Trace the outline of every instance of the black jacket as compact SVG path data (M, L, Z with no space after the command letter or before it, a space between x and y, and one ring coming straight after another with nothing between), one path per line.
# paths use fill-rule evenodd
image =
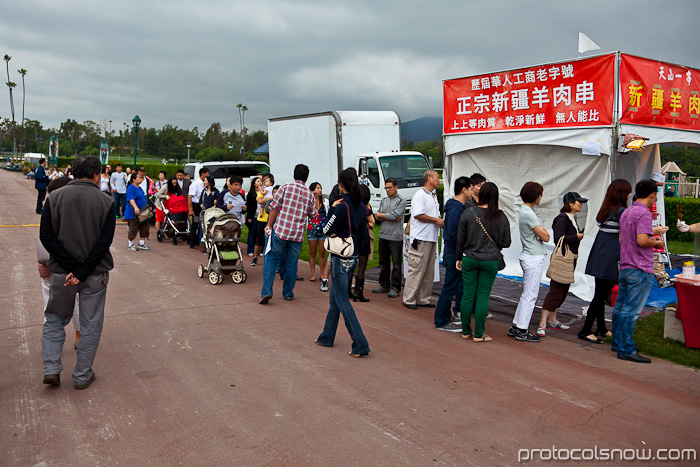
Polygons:
M564 236L563 243L567 244L572 253L577 254L580 241L577 234L579 233L578 229L572 222L566 213L560 212L553 221L553 228L554 234L553 239L555 246L561 237Z
M360 203L357 206L352 202L349 194L342 194L343 202L339 203L335 208L331 206L323 228L324 235L329 235L333 234L344 238L350 236L349 219L352 223L352 236L355 249L353 255L358 255L368 240L367 220L366 207ZM350 215L348 219L348 210Z

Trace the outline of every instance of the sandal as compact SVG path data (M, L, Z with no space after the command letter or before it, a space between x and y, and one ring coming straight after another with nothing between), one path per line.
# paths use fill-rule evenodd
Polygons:
M485 334L483 336L479 338L475 337L473 338L473 342L489 342L493 340L491 337Z
M471 333L469 334L464 335L463 333L462 338L465 339L472 339L472 337L473 337Z
M369 355L367 354L369 353L354 353L351 351L350 350L349 354L351 357L358 358Z

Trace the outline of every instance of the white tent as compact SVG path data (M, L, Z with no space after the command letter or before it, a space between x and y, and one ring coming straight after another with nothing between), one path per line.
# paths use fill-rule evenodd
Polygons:
M518 194L525 181L537 181L545 187L541 204L535 210L546 228L551 232L553 218L557 215L562 205L562 196L571 190L590 200L577 216L577 223L584 232L575 275L576 281L571 287L570 291L583 300L592 300L594 288L594 278L584 274L587 258L597 232L595 217L601 205L608 185L613 178L625 178L635 185L637 181L661 171L659 143L700 144L700 132L624 124L620 124L620 84L616 81L614 117L610 126L541 129L537 128L500 131L480 131L452 134L446 131L444 136L445 162L444 168L445 200L453 196L452 188L455 178L479 172L500 188L500 207L506 214L511 224L512 246L503 251L507 266L501 273L508 276L523 276L518 259L522 249L519 237L518 214L522 201ZM650 138L642 152L617 153L618 136L630 133ZM658 209L663 218L663 197L659 196ZM547 264L541 281L547 285L550 280L546 276ZM448 115L445 111L445 128L449 129ZM549 254L554 249L552 241L547 245ZM619 52L616 56L616 70L619 69ZM479 79L472 79L473 84L479 85Z

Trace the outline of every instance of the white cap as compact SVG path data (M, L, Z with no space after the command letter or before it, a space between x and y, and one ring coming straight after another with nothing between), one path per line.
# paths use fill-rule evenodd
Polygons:
M658 183L664 183L665 181L665 177L660 173L655 173L651 176L651 180Z

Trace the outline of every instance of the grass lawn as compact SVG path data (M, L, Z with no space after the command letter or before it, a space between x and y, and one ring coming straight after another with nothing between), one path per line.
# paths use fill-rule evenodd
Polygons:
M367 270L372 268L378 266L378 253L379 235L379 231L380 227L376 225L374 226L373 231L375 239L375 243L374 256L372 260L368 262L367 266ZM300 253L299 258L304 261L309 261L309 246L305 236ZM241 237L243 242L247 244L248 229L244 227ZM300 267L299 272L303 275L310 274L310 270L305 268ZM318 259L317 262L318 265Z
M680 342L675 340L663 338L665 313L660 312L637 320L634 336L634 340L641 354L654 358L658 358L689 367L700 369L700 349L696 349L688 348ZM611 338L605 338L606 344L610 344Z
M695 254L694 249L694 241L684 241L670 240L666 243L668 243L668 247L669 251L673 254Z

